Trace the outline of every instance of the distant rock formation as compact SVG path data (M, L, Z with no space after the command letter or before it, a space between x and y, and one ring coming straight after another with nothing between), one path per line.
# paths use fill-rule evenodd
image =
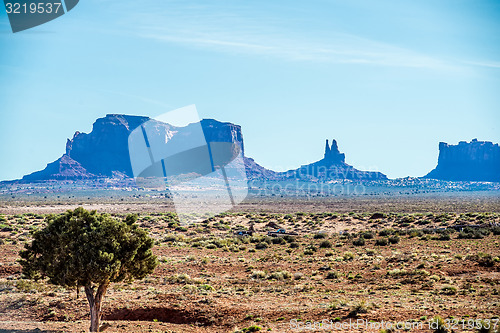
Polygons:
M25 181L51 180L77 180L90 179L97 178L97 176L88 172L80 163L74 160L65 153L61 158L53 162L48 164L44 170L35 172L31 174L24 176L23 179Z
M329 145L329 142L327 138L326 143L325 152L324 156L324 160L327 161L332 164L340 163L344 163L345 161L345 154L341 153L340 154L336 140L332 140L331 148Z
M133 174L128 151L128 136L134 129L150 119L149 117L132 116L115 114L108 114L106 117L97 119L93 125L93 129L89 134L76 132L72 139L67 141L66 148L66 154L74 160L79 162L89 173L100 176L108 177L112 177L114 172L119 172L129 177L133 177Z
M436 168L423 177L428 178L453 181L487 181L496 182L500 181L500 146L487 141L480 141L474 139L469 143L462 141L457 145L452 145L442 142L439 143L439 153L438 164Z
M72 139L68 139L66 145L66 153L56 161L48 164L46 168L23 177L23 181L64 180L74 180L104 178L130 178L134 177L130 160L128 148L128 138L131 132L143 123L149 121L156 134L164 137L173 143L189 135L201 124L207 142L230 142L239 143L244 154L243 139L240 126L228 122L224 123L211 119L204 119L198 124L191 124L185 127L177 127L146 117L115 114L110 114L96 120L90 133L84 133L76 132ZM254 177L274 177L275 173L264 168L251 159L245 158L246 173Z
M290 178L307 179L312 178L324 180L346 179L353 180L386 180L387 176L379 172L363 171L356 169L345 162L345 154L340 152L336 140L332 140L331 147L328 142L330 141L326 140L326 144L324 156L322 160L303 166L295 170L290 170L285 173L285 178Z
M115 114L110 114L96 120L90 133L84 133L76 132L72 139L68 139L66 145L66 153L59 159L49 164L46 168L23 177L23 181L66 180L80 180L104 178L134 178L130 160L128 146L128 139L131 132L148 121L148 129L152 130L158 138L165 138L165 142L172 145L192 134L200 124L207 142L231 142L239 144L244 155L243 137L240 126L228 122L224 123L211 119L204 119L198 124L190 124L184 127L177 127L146 117ZM266 180L301 179L320 179L324 180L337 179L370 180L382 180L388 178L380 172L374 172L360 171L345 163L345 155L338 150L337 142L333 140L330 147L327 139L324 158L317 162L283 173L274 172L261 166L252 159L244 156L245 167L248 179Z

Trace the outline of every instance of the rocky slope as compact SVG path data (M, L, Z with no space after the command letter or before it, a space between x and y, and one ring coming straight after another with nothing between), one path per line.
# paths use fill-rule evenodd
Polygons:
M302 166L297 169L288 171L284 173L284 178L302 179L304 180L311 179L332 180L337 179L362 180L386 180L387 176L379 172L363 171L356 169L345 162L345 154L340 152L336 140L333 140L330 147L328 140L326 140L326 144L324 158L316 162Z
M452 145L442 142L439 143L439 155L437 167L426 175L425 178L455 181L489 181L496 182L500 181L500 146L487 141L480 141L474 139L469 143L462 141L457 145Z
M48 164L44 170L38 171L23 177L23 180L28 181L46 180L50 179L57 180L80 179L92 179L97 177L97 176L89 172L78 162L74 160L65 153L61 158L53 162Z

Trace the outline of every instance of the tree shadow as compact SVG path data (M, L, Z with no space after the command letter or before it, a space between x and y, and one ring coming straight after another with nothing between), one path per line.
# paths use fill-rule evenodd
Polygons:
M103 316L103 320L113 320L136 321L154 321L171 323L176 324L192 324L198 326L207 326L214 325L213 318L207 318L206 314L198 311L188 311L181 309L176 309L160 307L154 307L150 308L128 309L118 309Z

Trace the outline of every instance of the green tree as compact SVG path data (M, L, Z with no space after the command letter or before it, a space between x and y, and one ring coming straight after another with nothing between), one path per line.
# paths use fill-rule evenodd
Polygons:
M47 225L42 229L35 232L31 243L25 245L25 249L20 252L23 275L28 278L35 280L47 278L49 283L70 288L84 287L90 310L90 332L98 332L101 315L101 302L110 283L144 278L154 270L158 263L156 256L152 252L153 240L149 237L146 231L138 227L135 223L138 218L134 215L129 215L122 221L116 219L107 214L99 214L94 211L88 212L81 207L57 216L53 215L46 218Z

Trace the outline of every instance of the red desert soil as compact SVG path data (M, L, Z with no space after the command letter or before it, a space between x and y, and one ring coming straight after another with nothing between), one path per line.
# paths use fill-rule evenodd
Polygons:
M371 212L331 213L235 213L225 214L188 227L179 226L171 214L141 212L139 222L156 240L154 251L160 262L155 272L144 280L112 285L104 299L102 320L108 332L242 332L251 327L260 327L261 331L284 332L297 332L290 323L327 320L344 323L351 321L423 322L425 329L410 330L429 332L427 322L437 315L450 320L489 319L500 318L500 238L498 230L492 227L476 238L473 230L442 232L443 228L458 225L496 224L500 222L500 213L429 213L389 213L374 217ZM75 291L22 279L19 265L16 261L23 242L29 241L29 230L43 225L44 216L33 213L1 216L0 229L0 332L86 332L89 326L87 301L81 291L78 299ZM298 232L300 236L283 238L267 237L266 232L277 225ZM235 237L233 231L251 227L257 231L252 237ZM380 329L352 328L343 331L376 332ZM364 239L364 245L353 245L360 237ZM459 328L458 332L475 330ZM121 210L117 217L129 212ZM390 240L386 245L380 240Z

